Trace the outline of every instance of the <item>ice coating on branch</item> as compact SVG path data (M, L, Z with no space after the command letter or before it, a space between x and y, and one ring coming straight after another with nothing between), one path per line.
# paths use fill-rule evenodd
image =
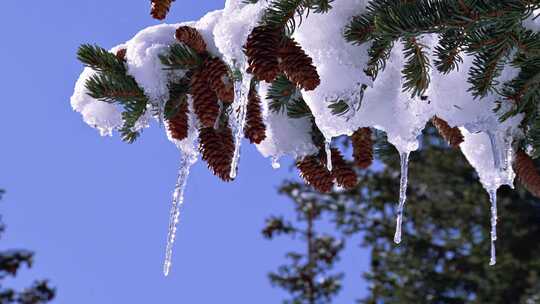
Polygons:
M464 141L460 146L463 153L469 162L476 170L479 176L481 182L486 191L496 190L502 185L507 185L512 186L515 175L511 165L514 152L511 144L515 133L510 129L505 130L485 132L472 133L466 128L460 128L464 137Z
M321 84L316 90L303 92L303 96L314 115L315 121L326 138L353 133L357 128L368 126L387 132L388 139L402 153L414 151L418 146L417 138L427 121L435 115L447 121L450 126L466 127L477 132L491 132L492 139L500 138L509 127L513 133L523 116L516 116L506 121L502 126L498 121L498 113L494 112L496 96L491 95L475 100L468 91L467 72L472 63L472 57L464 55L459 70L443 75L433 68L430 71L431 84L424 98L412 98L408 92L403 92L401 70L405 61L401 42L397 42L390 56L385 70L380 72L375 83L362 72L367 65L369 42L358 46L347 42L343 37L343 30L352 17L365 12L366 0L340 0L332 3L333 7L327 14L312 13L298 25L294 34L295 39L313 60L321 79ZM253 4L248 4L241 0L228 0L223 10L210 13L197 22L181 23L197 28L205 40L211 53L224 59L232 68L242 71L245 66L245 58L242 48L251 30L257 23L269 2L263 1ZM128 51L126 57L129 71L152 100L167 100L167 82L170 72L164 71L157 55L174 41L174 31L181 24L171 25L164 24L144 29L124 45ZM266 112L268 138L257 146L264 156L278 158L284 155L301 156L316 152L309 135L311 127L308 119L289 119L284 115ZM78 82L72 100L73 108L82 114L87 123L99 129L102 134L109 134L121 125L120 112L116 106L93 100L85 94L84 81L93 72L85 70ZM463 151L479 173L485 186L501 183L493 180L501 180L500 173L496 173L497 178L489 175L494 166L485 165L480 154L472 149L477 140L473 140ZM360 110L341 116L333 115L328 106L336 100L342 100ZM434 35L425 35L417 39L432 52L438 38ZM515 76L518 71L508 65L497 81L501 84ZM535 27L539 23L536 12L524 22L529 27ZM265 97L268 84L262 82L260 86L260 95ZM510 183L507 175L504 183Z
M398 203L396 219L396 229L394 239L395 244L400 244L402 239L402 226L404 207L406 200L406 193L408 185L408 171L409 157L409 153L400 153L400 174L401 172L400 184L399 203Z
M266 117L265 123L266 125L266 137L261 143L256 145L260 153L265 157L270 157L276 161L280 158L287 155L296 158L300 158L304 156L316 153L317 149L312 141L311 134L311 121L307 118L303 118L291 119L287 117L286 113L276 113L269 111L268 106L269 101L266 98L269 85L261 81L259 88L259 94L264 102L262 104L263 116Z
M367 0L340 0L332 3L333 7L327 14L312 13L299 22L293 37L313 60L321 79L321 84L316 90L303 92L304 99L314 114L315 121L326 138L352 134L357 128L370 126L387 132L388 140L402 153L414 151L418 146L417 138L427 121L435 115L458 127L479 125L486 120L498 121L498 114L492 111L495 107L495 97L491 95L475 100L468 91L467 72L472 63L471 56L465 56L459 70L442 76L435 68L430 70L431 85L423 98L412 98L408 92L403 92L401 72L404 62L402 42L396 42L385 70L380 72L375 83L362 72L367 65L369 42L358 46L347 42L343 37L344 28L352 17L364 13ZM252 28L257 24L267 5L268 1L259 1L255 4L248 4L241 0L227 0L224 9L207 14L199 21L181 23L197 28L205 40L211 53L224 59L232 68L241 71L245 68L244 44ZM144 29L126 44L128 50L126 58L129 71L153 101L163 101L168 97L167 82L170 72L164 71L157 55L165 49L167 45L174 42L174 31L181 24L171 25L164 24ZM278 158L284 155L301 156L315 152L310 139L310 123L308 119L289 119L284 115L266 112L265 119L268 126L268 138L257 147L264 156ZM85 70L79 81L72 103L75 109L83 114L85 121L101 130L101 134L110 134L111 130L121 125L120 114L116 107L89 99L84 93L84 80L90 72ZM343 100L357 110L342 116L333 115L328 106L336 100ZM438 38L434 35L425 35L417 39L432 52ZM497 81L502 83L516 75L517 70L507 66ZM522 116L517 116L506 123L514 128L519 124ZM268 84L262 82L258 93L263 97ZM476 169L486 175L487 167L478 167L472 162ZM531 15L526 24L537 24L539 19L533 20ZM486 128L476 131L486 132Z

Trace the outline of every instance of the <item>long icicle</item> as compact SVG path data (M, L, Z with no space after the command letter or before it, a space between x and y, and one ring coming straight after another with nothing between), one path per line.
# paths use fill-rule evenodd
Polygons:
M490 219L491 225L490 239L491 243L491 254L490 261L489 265L492 266L496 264L496 253L495 242L497 239L497 234L496 227L498 218L497 213L497 190L495 189L489 191L490 200L491 206L491 221Z
M406 195L408 180L408 167L409 151L400 155L401 172L400 185L400 194L398 207L397 211L396 228L394 239L394 243L398 244L401 242L403 213L404 207L406 200Z
M246 120L246 116L248 100L248 96L253 76L248 73L242 75L242 80L234 82L235 99L233 104L233 108L237 113L237 118L232 120L232 125L233 131L235 135L235 149L231 165L231 169L230 176L233 180L237 175L237 168L239 160L240 154L241 141L244 136L244 129Z
M173 195L173 199L170 213L165 259L163 269L164 276L169 276L172 260L173 248L176 236L177 226L179 221L180 209L184 201L184 194L190 169L197 159L197 152L193 151L194 152L183 153L181 158L176 186Z

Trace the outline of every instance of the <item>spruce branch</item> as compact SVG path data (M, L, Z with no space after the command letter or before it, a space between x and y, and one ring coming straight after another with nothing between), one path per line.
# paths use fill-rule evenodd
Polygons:
M462 51L462 47L464 43L465 36L461 30L452 29L440 34L440 38L439 43L435 48L435 53L436 59L434 63L438 71L444 74L448 74L450 72L454 70L458 70L459 64L463 62L463 58L460 54Z
M126 74L126 69L123 60L119 59L116 55L96 45L84 44L79 47L77 54L78 60L82 62L85 66L99 72L120 74Z
M295 119L306 117L311 117L312 115L311 111L303 99L300 91L284 74L280 74L272 83L268 91L266 98L270 100L269 105L270 110L276 113L286 113L288 117Z
M113 54L98 46L90 45L82 45L79 49L78 56L79 60L85 65L93 69L96 73L87 79L85 85L89 96L100 101L111 103L117 103L123 107L122 118L123 124L119 131L123 140L129 143L133 143L139 137L139 132L135 130L136 125L139 120L146 112L149 101L142 88L140 88L135 79L131 76L127 74L127 70L124 64L124 56Z
M179 44L174 44L170 46L168 52L165 54L161 54L159 57L163 65L167 66L170 69L181 69L188 70L196 68L201 67L204 61L202 57L195 51L188 46L181 43Z
M332 8L331 3L335 0L273 0L269 5L262 19L262 24L278 29L283 29L286 35L290 36L302 22L303 18L307 17L312 10L315 13L326 13ZM255 3L257 1L249 1ZM298 17L298 23L296 20Z
M389 57L394 44L394 40L383 37L376 37L373 41L371 46L368 51L369 59L366 69L363 71L374 80L376 79L379 72L385 69L387 61Z
M94 75L93 75L86 81L85 85L89 96L95 99L111 103L118 102L122 103L129 102L146 101L146 97L142 89L138 85L134 79L128 76L109 73L99 73Z
M403 84L403 91L411 91L411 97L419 97L423 95L429 87L430 79L429 75L430 65L425 49L426 45L421 44L416 38L412 37L404 40L404 54L407 61L406 62L402 71L402 75L405 80Z

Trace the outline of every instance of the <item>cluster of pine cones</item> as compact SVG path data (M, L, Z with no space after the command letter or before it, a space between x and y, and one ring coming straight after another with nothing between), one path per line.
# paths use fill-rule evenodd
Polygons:
M308 156L297 162L297 166L301 173L301 175L307 183L314 187L317 191L326 193L331 191L335 181L338 185L346 189L352 189L356 187L357 183L357 176L351 165L346 162L338 149L332 149L332 156L331 158L332 168L331 172L328 168L326 154L321 146L318 154ZM370 128L360 128L351 135L351 140L353 151L354 165L359 168L364 169L368 168L372 163L374 158L373 153L373 145L372 132ZM456 127L450 127L447 122L435 116L432 120L433 125L437 128L441 136L446 140L448 144L454 148L458 147L463 140L462 132Z
M328 169L328 160L324 149L321 147L318 154L307 156L297 162L296 164L302 178L309 184L314 187L317 191L325 193L330 192L335 182L340 186L346 189L352 189L356 187L358 180L357 175L351 164L346 161L339 150L335 148L331 148L331 170ZM373 161L373 145L372 132L370 128L361 128L352 134L351 138L353 150L354 166L364 169L370 166Z
M177 40L195 51L203 60L202 64L188 72L190 80L189 91L193 99L193 109L200 122L199 140L202 157L216 176L225 181L232 180L229 175L235 146L232 131L228 123L228 119L225 114L235 98L235 93L231 73L228 67L221 59L210 56L204 39L196 29L188 26L182 26L177 29L175 36ZM260 98L253 86L249 92L246 119L246 124L244 129L245 137L249 139L251 143L261 143L266 137L266 127L263 120ZM168 128L172 137L178 140L184 140L188 134L188 116L189 110L187 101L175 101L180 104L175 115L168 120Z
M189 72L190 80L190 93L193 98L193 108L201 124L199 135L202 158L215 175L226 181L230 181L231 164L234 151L234 138L223 108L231 105L235 94L231 74L228 67L221 59L213 57L208 53L205 41L196 29L186 26L180 26L176 32L176 39L192 49L204 59L203 64ZM271 27L262 25L254 28L247 40L244 51L248 59L248 72L253 74L257 80L272 83L281 72L300 89L313 90L320 84L320 79L312 60L292 38L283 36L282 32ZM331 192L334 183L346 189L353 189L357 184L357 176L353 168L343 157L339 149L333 148L331 155L332 171L328 170L326 152L321 148L318 154L305 157L296 163L304 180L320 192ZM258 144L266 138L266 127L262 116L261 99L253 86L249 93L246 117L245 136L252 143ZM519 180L533 195L540 197L540 176L531 157L519 149L514 162L514 169ZM373 144L372 133L369 128L360 128L351 137L353 151L354 165L360 168L367 168L373 163ZM168 128L173 138L183 141L188 135L188 103L184 100L177 100L178 108L175 115L168 120ZM448 123L441 118L433 117L432 122L441 136L451 147L456 148L463 142L463 136L458 127L450 127ZM165 18L174 0L151 0L153 17L160 20ZM121 49L116 54L119 60L125 61L126 49Z
M265 25L254 27L245 44L245 53L248 59L249 66L248 72L253 74L258 80L263 80L269 83L273 82L279 73L284 73L290 81L300 88L306 90L314 90L320 83L320 79L312 60L293 39L283 35L281 30Z

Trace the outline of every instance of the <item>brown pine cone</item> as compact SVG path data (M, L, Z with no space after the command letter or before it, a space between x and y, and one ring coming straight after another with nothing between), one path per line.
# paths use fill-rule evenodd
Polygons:
M199 134L200 146L200 151L202 155L202 159L207 162L208 167L214 174L224 181L228 182L232 180L230 177L231 165L235 147L232 131L228 125L227 125L218 130L217 130L212 127L201 129Z
M122 48L118 50L117 51L115 55L118 60L125 62L126 60L125 58L127 53L127 49L126 48Z
M205 60L204 68L206 75L208 75L207 79L210 86L214 91L218 97L223 103L228 104L232 103L234 100L234 88L232 82L230 81L228 68L222 60L218 58L214 58Z
M289 79L299 87L306 90L314 90L320 83L320 79L312 60L292 38L286 38L285 39L279 50L279 56L281 60L279 64L280 70L286 74Z
M177 113L173 117L169 119L168 124L168 128L170 132L172 137L177 140L181 140L185 139L188 135L188 115L189 111L188 107L188 103L185 101L180 104Z
M352 168L345 160L339 150L335 148L331 148L332 153L331 157L332 161L332 175L336 180L339 186L349 189L356 187L358 179L356 172ZM321 153L321 163L326 164L326 153Z
M176 31L175 36L178 41L183 43L191 48L196 52L200 54L205 53L207 49L206 43L202 36L198 31L198 30L192 27L186 26L180 26Z
M540 176L532 159L523 151L519 150L516 155L514 162L514 169L519 180L530 193L539 198L540 198Z
M172 3L176 0L151 0L151 13L152 17L156 19L161 20L165 19L168 13Z
M257 26L252 31L248 38L244 47L244 50L248 60L248 72L253 74L259 80L263 80L270 83L276 78L279 72L278 51L279 49L280 33L274 29L266 26Z
M304 157L304 158L296 163L297 167L300 171L300 175L306 182L308 184L314 187L318 191L323 193L327 193L331 191L333 184L334 177L332 175L328 170L326 166L322 164L317 156L313 155Z
M218 103L218 98L208 83L206 73L198 70L193 73L191 80L190 92L191 92L193 99L193 105L195 113L204 127L213 127L220 112L220 107Z
M370 128L360 128L356 131L355 131L351 137L353 149L353 156L355 161L355 165L360 168L365 169L369 167L372 163L374 158L373 155L373 145L372 132Z
M258 144L262 142L266 137L266 128L265 124L263 120L261 106L261 101L259 96L255 89L251 88L248 95L248 100L246 118L246 124L244 132L245 137L249 139L252 144Z
M448 123L444 120L435 116L431 119L433 124L437 129L439 133L448 144L453 148L458 148L461 143L462 143L464 139L462 134L458 127L450 127Z

